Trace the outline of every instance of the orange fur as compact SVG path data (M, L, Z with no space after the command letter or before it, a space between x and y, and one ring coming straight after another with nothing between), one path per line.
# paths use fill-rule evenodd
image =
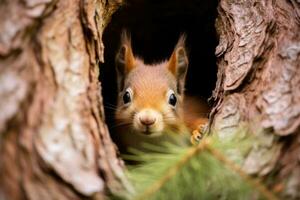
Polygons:
M121 49L116 58L118 75L119 89L119 94L116 115L117 123L126 125L119 129L121 139L126 146L135 146L142 142L138 140L146 141L144 136L160 136L165 132L173 132L180 134L188 131L192 134L199 133L202 126L207 123L207 118L203 117L208 110L199 99L186 97L183 94L185 78L188 65L188 60L184 45L185 37L181 37L172 54L169 60L158 64L151 65L147 65L140 59L133 57L131 46L129 37L123 34ZM143 123L153 121L152 125L146 125ZM175 98L175 106L171 100Z

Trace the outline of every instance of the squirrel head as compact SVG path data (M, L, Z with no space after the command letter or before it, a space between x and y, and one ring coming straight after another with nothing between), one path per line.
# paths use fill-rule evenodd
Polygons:
M118 98L118 102L116 114L116 120L123 124L127 125L132 128L135 132L151 136L157 136L167 131L180 132L180 128L183 124L182 119L182 108L185 78L186 76L188 65L188 59L185 47L185 35L181 36L172 54L168 60L154 65L146 65L143 60L134 56L131 46L131 42L126 33L122 33L122 38L121 47L116 56L116 63L118 82L119 93Z

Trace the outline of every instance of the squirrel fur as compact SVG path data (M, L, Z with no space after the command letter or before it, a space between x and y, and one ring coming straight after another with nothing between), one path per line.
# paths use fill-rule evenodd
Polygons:
M115 58L117 72L118 86L118 99L117 108L115 114L116 122L119 126L118 133L118 137L120 136L122 145L126 147L137 147L141 143L146 141L151 137L154 143L159 142L161 137L166 133L171 132L176 134L191 133L191 140L194 144L201 136L203 127L207 124L207 118L203 117L203 113L207 111L207 107L203 106L198 99L189 97L184 95L184 90L185 80L188 68L188 58L185 46L185 37L183 34L179 39L170 58L166 61L150 65L145 64L141 58L135 57L132 50L130 38L126 32L122 32L121 47Z

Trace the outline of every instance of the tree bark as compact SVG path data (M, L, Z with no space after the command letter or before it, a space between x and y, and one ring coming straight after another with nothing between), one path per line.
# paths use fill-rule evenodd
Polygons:
M115 148L110 138L105 124L100 85L98 81L98 63L103 61L102 33L110 19L111 15L121 2L117 0L3 0L0 5L0 172L0 199L102 199L110 192L121 192L130 190L130 185L124 176L122 161L117 158ZM294 0L248 0L242 1L234 0L221 0L218 7L219 16L216 22L216 26L220 40L216 52L218 59L218 80L212 98L215 104L210 116L212 123L212 128L224 138L236 137L241 124L247 123L259 139L244 158L243 169L249 174L262 177L266 183L284 198L300 199L300 47L300 4Z
M234 137L241 124L249 124L252 133L256 133L259 142L253 143L252 148L244 159L243 167L246 172L263 178L270 187L280 194L282 198L295 199L300 198L300 122L300 2L293 0L278 0L274 1L262 0L247 0L243 1L221 0L218 7L219 16L216 22L216 26L220 40L216 50L216 54L218 58L218 79L212 99L215 103L211 116L213 129L223 137Z
M122 163L117 157L115 147L110 138L105 124L100 85L98 81L99 67L99 61L103 62L102 32L109 20L111 15L121 2L114 0L22 0L7 0L0 3L0 11L0 125L0 199L93 199L103 199L107 193L127 190L129 186L124 177Z

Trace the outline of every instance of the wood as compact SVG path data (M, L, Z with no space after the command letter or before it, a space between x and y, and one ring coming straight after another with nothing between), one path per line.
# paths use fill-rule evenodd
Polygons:
M122 161L117 157L116 149L109 136L104 120L103 104L101 95L101 86L98 81L99 69L99 62L103 62L103 53L102 34L112 14L121 4L121 0L3 0L0 5L0 175L0 199L105 199L107 194L131 191L130 185L124 176ZM249 126L249 132L254 133L258 139L252 145L248 153L242 155L243 170L249 174L263 178L270 189L284 199L300 199L300 193L300 31L300 3L295 0L246 0L242 1L220 0L216 25L219 37L219 44L216 50L218 61L218 80L212 98L215 104L210 116L212 130L225 139L243 136L239 130L242 124Z
M276 192L281 192L282 197L288 199L300 199L300 193L300 92L300 3L294 0L288 1L283 0L273 1L264 0L260 1L253 0L237 1L221 0L218 9L219 16L217 20L216 25L220 40L216 50L216 54L218 58L218 80L212 99L215 103L211 116L213 129L224 137L236 137L235 133L242 124L250 124L250 133L256 133L259 140L252 145L252 149L244 158L244 170L250 174L264 177L271 188L277 188Z
M117 158L116 149L110 138L104 120L101 92L101 87L98 81L99 69L99 61L103 62L102 32L109 20L111 15L121 2L100 0L96 1L86 0L10 0L1 2L0 7L0 111L0 199L83 199L103 199L108 192L121 192L129 188L123 173L123 165L121 160Z

